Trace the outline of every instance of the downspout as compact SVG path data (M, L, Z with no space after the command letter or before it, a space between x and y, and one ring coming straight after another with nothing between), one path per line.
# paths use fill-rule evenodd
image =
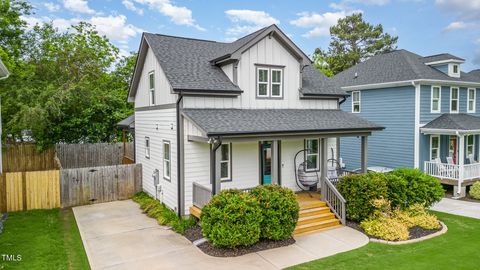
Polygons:
M343 98L340 102L339 100L339 106L343 104L346 100L348 98L344 97Z
M217 190L217 186L216 184L217 178L217 174L216 170L217 170L216 166L217 162L216 157L216 152L221 145L222 145L222 141L221 137L216 137L218 138L210 138L209 141L210 145L211 143L210 162L210 175L212 187L212 195L216 195L220 190Z
M176 123L177 127L176 131L177 147L177 198L178 216L181 217L183 212L182 201L184 194L182 194L182 190L181 186L183 182L183 177L181 167L182 169L182 158L183 160L181 145L181 141L184 139L180 137L183 133L183 126L181 126L180 115L180 105L183 99L183 96L181 92L179 92L177 101L176 102Z

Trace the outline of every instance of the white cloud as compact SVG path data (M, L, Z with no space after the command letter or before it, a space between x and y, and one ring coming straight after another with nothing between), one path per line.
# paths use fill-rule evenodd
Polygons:
M389 1L391 0L344 0L337 3L333 2L329 4L329 7L333 9L345 11L345 10L349 10L354 9L349 5L356 4L370 5L379 6L383 6L391 2Z
M358 10L356 11L349 11L341 10L343 11L332 12L328 12L320 14L313 12L304 12L297 14L300 18L290 21L291 24L302 28L307 28L311 29L306 33L302 36L311 37L328 36L330 27L336 24L339 19L343 18L352 13L357 12L362 12Z
M59 10L60 8L61 7L57 4L50 2L48 2L43 4L48 11L51 12L55 12Z
M128 0L123 0L122 3L127 9L136 13L140 15L143 15L144 11L143 9L139 8L136 7L133 2L132 2Z
M229 39L233 39L242 35L248 34L253 32L261 28L274 24L280 24L279 20L273 17L269 14L263 11L249 10L243 9L245 10L226 10L225 13L227 16L235 25L227 29L226 35L231 36Z
M140 4L147 5L151 9L156 10L162 14L170 18L172 22L178 25L184 25L193 27L201 31L205 31L205 29L197 24L193 18L191 10L185 7L173 5L170 0L133 0Z
M470 28L468 27L473 27L476 25L473 23L469 23L461 21L455 21L451 23L446 27L444 29L445 32L453 31L461 29Z
M65 8L66 9L74 12L81 13L92 14L96 12L88 6L88 2L85 0L63 0L63 4Z

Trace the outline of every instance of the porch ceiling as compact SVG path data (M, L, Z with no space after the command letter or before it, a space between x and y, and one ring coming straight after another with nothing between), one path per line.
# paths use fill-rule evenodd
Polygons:
M350 113L339 110L319 110L297 109L183 109L182 114L200 129L209 137L214 137L218 136L227 137L273 135L315 134L350 133L370 132L385 129L383 127L359 117Z
M480 118L472 115L462 113L460 114L443 114L425 125L421 128L421 132L425 134L442 134L451 135L459 133L459 134L463 134L480 133Z

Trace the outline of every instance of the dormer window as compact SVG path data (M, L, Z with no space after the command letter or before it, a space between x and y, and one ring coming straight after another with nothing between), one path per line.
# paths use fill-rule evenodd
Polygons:
M257 94L257 98L283 98L283 68L274 66L275 67L266 67L258 66L257 69Z
M459 72L459 66L455 64L453 66L453 74L458 74Z

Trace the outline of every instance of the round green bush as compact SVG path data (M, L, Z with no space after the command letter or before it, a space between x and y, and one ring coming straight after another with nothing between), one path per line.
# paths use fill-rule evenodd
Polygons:
M277 185L261 185L263 186L258 186L251 191L251 195L255 197L260 204L262 210L263 220L261 224L261 238L273 240L283 240L291 237L298 221L299 207L295 193L291 190Z
M471 196L475 199L479 199L480 201L480 182L475 182L471 187L469 192L470 196Z
M404 205L406 207L416 204L422 204L427 208L439 201L444 195L444 191L442 186L439 180L432 176L428 175L417 169L402 168L394 171L391 174L402 178L406 180L407 184L406 197L406 201Z
M261 231L260 226L262 222L262 211L258 202L255 197L237 190L225 190L212 197L209 203L202 209L201 222L203 235L216 247L222 247L233 248L239 246L246 246L254 244L259 240Z
M387 174L385 175L387 187L387 198L390 202L392 207L394 208L398 207L403 208L407 206L407 201L408 181L403 178L399 176L392 174Z
M372 173L365 174L349 175L341 178L337 186L338 190L346 200L346 213L347 219L359 222L368 218L375 211L375 207L371 204L373 200L387 197L387 183L385 174L370 172Z

